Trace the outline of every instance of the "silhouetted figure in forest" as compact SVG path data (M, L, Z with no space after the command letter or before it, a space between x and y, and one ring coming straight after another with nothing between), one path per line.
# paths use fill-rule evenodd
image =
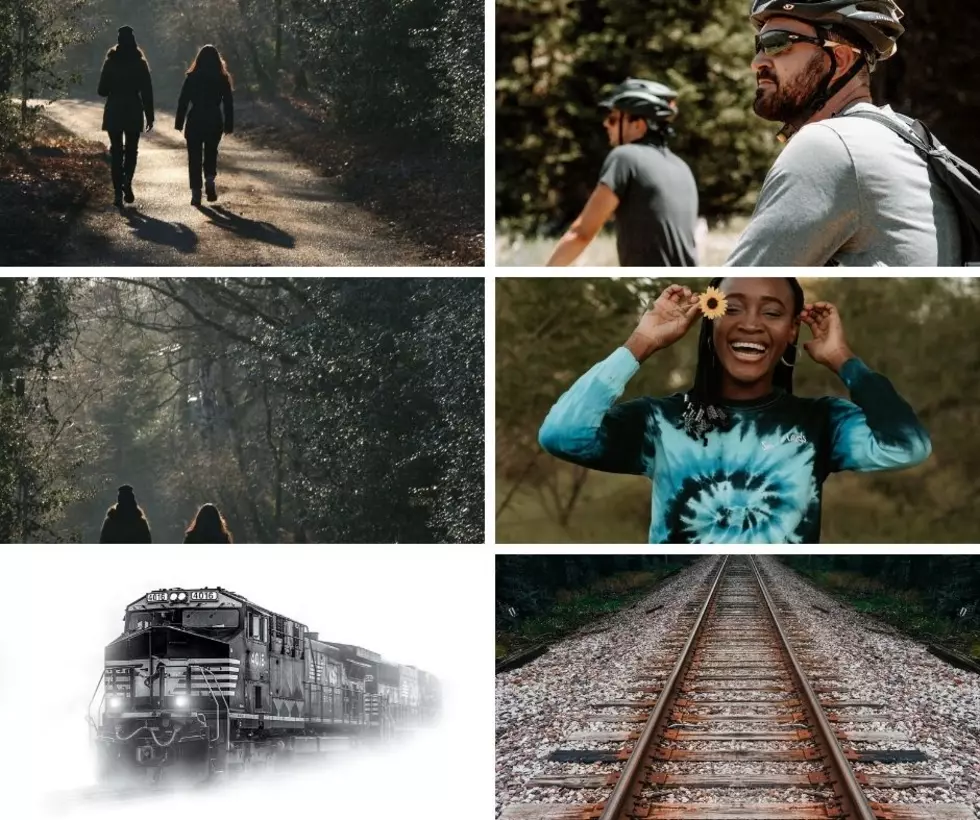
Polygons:
M106 98L102 125L102 129L108 132L110 143L112 184L114 189L116 207L122 207L124 196L127 203L135 202L132 183L136 165L140 135L144 128L148 132L152 129L154 121L153 93L148 61L137 43L131 26L123 26L118 31L118 44L107 52L99 80L98 94Z
M117 503L109 508L100 534L100 543L152 543L149 524L142 509L137 504L133 489L130 485L124 485L119 488Z
M184 543L233 543L233 539L225 521L214 504L209 503L202 506L185 534Z
M179 97L175 125L176 130L183 130L187 144L190 188L192 192L191 205L201 205L202 165L208 202L217 201L216 183L218 147L222 134L232 134L234 121L233 104L233 79L224 60L214 45L204 45L189 68Z

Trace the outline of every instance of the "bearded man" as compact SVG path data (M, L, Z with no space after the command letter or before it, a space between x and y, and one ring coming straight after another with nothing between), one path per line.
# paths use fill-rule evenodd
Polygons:
M962 264L961 237L955 202L947 190L931 175L926 161L906 140L872 117L885 116L910 129L910 119L872 103L869 78L879 61L893 57L903 31L903 13L894 0L753 0L750 19L758 32L753 66L758 82L753 111L764 119L785 124L778 137L788 143L765 178L752 218L725 264L731 266L957 266Z

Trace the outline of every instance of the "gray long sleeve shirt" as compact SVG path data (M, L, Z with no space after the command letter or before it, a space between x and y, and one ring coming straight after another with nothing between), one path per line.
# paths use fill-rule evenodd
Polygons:
M889 106L877 109L869 103L854 103L835 118L805 125L789 142L766 176L753 216L725 264L729 266L956 266L962 264L958 217L952 197L930 173L926 162L899 136L881 124L845 114L865 107L895 117Z

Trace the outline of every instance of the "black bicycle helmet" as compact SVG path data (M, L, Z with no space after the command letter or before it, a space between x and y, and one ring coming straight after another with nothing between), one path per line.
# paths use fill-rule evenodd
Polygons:
M617 109L645 119L652 125L669 122L677 115L676 92L663 84L649 80L629 78L615 87L610 94L599 103L601 109Z
M752 0L750 18L757 29L761 29L768 18L776 16L790 17L804 21L819 28L848 31L858 36L869 48L869 64L890 58L897 50L897 41L905 30L901 23L904 13L894 0L796 0L792 3L785 0Z

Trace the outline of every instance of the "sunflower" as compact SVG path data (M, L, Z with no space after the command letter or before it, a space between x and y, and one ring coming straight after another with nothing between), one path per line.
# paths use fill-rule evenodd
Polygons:
M712 320L723 317L727 311L727 302L725 294L720 290L709 286L704 294L699 295L699 303L701 311L705 318Z

